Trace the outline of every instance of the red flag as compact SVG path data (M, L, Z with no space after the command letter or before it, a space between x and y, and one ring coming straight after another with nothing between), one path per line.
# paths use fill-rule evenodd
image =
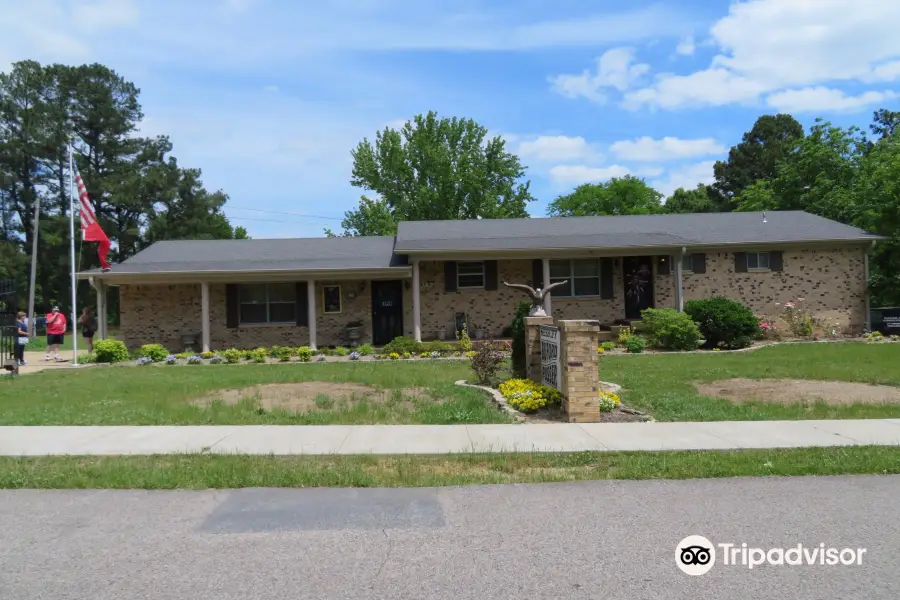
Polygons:
M77 186L80 210L80 218L82 237L83 241L95 242L99 242L98 255L102 270L106 271L110 269L110 265L108 262L108 257L111 244L107 236L97 221L93 208L90 202L86 188L76 165L74 168L76 186Z

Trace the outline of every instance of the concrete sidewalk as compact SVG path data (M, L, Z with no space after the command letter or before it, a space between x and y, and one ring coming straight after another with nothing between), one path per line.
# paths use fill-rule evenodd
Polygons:
M0 426L0 456L78 455L136 455L190 453L276 455L319 454L438 454L484 452L531 452L707 450L871 445L900 446L900 419L869 420L709 422L481 425L263 426Z

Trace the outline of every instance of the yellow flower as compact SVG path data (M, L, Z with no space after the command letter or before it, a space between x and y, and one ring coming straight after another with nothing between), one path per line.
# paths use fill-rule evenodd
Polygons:
M617 394L610 392L600 391L598 397L600 412L610 412L620 405L621 401L619 396Z
M599 354L603 354L604 353L604 349L602 347L598 347L597 349L597 353Z
M400 358L400 356L398 353L394 352L393 352L389 354L389 358L392 360L396 360Z

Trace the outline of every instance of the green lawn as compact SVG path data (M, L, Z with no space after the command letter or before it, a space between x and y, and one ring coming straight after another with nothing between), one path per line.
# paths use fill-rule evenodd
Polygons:
M89 425L254 424L362 424L385 423L439 424L462 423L510 423L506 414L497 409L484 392L455 386L452 382L469 377L468 361L387 362L351 362L322 364L157 366L141 367L121 366L47 371L0 381L1 410L0 425ZM217 402L208 407L195 406L188 401L218 389L243 388L258 384L301 382L305 381L352 382L392 391L389 401L332 402L326 397L317 397L315 410L300 414L278 409L263 411L253 399L232 404ZM408 400L401 397L401 390L414 387L427 388L433 398Z
M824 343L780 345L742 353L715 353L642 356L605 356L600 359L600 375L602 380L618 383L624 387L624 402L631 407L648 412L661 421L762 420L787 419L890 418L900 418L900 404L858 404L847 406L831 406L820 403L788 405L761 402L736 404L720 399L700 396L693 385L694 381L712 381L739 377L755 379L780 378L849 381L900 386L900 344Z
M65 489L93 488L144 489L274 487L399 487L550 482L613 479L682 479L745 476L778 476L900 473L900 447L848 447L771 450L679 452L471 455L431 456L360 456L286 457L188 455L162 456L0 458L0 488Z

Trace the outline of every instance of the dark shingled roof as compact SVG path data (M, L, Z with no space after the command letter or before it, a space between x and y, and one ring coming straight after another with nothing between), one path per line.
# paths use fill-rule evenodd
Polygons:
M331 238L263 239L239 240L178 240L157 242L120 264L113 266L113 274L142 273L272 270L335 270L378 269L407 266L406 257L393 254L394 237L339 237Z
M773 211L767 213L765 224L761 212L581 217L571 218L492 219L460 221L421 221L400 223L395 248L395 252L436 251L476 251L651 247L704 246L815 241L859 241L881 239L862 230L801 211Z

